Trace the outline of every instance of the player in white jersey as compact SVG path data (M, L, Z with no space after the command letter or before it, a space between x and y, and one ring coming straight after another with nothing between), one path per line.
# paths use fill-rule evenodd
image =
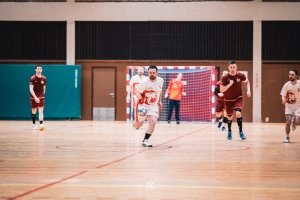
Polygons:
M289 71L289 82L285 83L281 91L282 101L282 102L285 106L286 124L285 131L286 129L286 138L283 143L289 143L290 141L289 135L290 131L290 127L292 123L292 129L295 130L297 125L299 124L300 114L300 82L298 79L298 71L294 69L293 69Z
M157 76L157 72L158 70L156 66L150 65L148 69L148 75L146 81L140 83L137 88L136 92L136 96L138 101L135 111L135 128L140 128L143 124L146 119L149 123L145 136L142 143L142 146L147 147L153 147L148 141L150 137L154 131L159 115L159 107L161 107L161 98L163 83L163 79Z
M137 72L137 74L133 76L132 77L129 82L129 85L127 93L126 102L129 103L131 99L131 98L130 98L131 96L134 97L136 90L137 87L139 83L145 81L147 77L145 76L144 75L144 68L142 67L138 67ZM135 102L132 103L135 105ZM132 98L132 100L134 100L134 98Z

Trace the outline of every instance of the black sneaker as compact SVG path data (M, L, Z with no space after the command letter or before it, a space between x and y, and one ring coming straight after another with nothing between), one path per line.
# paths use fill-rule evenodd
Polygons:
M180 121L177 121L176 124L180 124Z

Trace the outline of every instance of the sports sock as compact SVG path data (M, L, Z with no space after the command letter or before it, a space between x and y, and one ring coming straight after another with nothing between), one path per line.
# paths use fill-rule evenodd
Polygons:
M232 120L228 120L228 131L231 132L231 130Z
M147 141L151 136L151 134L145 133L145 136L143 140L144 142L147 138Z
M242 116L241 118L237 118L238 128L239 126L239 132L242 132Z
M36 118L36 114L31 114L33 124L35 124Z

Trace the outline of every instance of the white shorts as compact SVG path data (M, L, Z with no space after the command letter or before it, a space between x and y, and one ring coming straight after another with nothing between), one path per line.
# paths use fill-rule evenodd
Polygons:
M142 122L146 120L148 116L154 116L158 118L159 116L159 111L158 106L148 105L140 104L138 102L135 110L135 117L136 115L135 121L138 122Z
M286 105L285 108L285 114L294 114L298 116L300 116L300 106L298 106L292 105L294 106L290 105Z

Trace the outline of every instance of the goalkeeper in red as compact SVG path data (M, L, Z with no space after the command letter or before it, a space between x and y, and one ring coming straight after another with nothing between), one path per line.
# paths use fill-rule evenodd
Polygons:
M159 107L161 107L161 98L163 83L163 79L157 76L158 70L156 66L150 65L148 69L148 76L146 81L140 83L137 88L136 92L137 102L137 107L135 110L135 128L139 129L147 118L148 124L148 128L142 143L142 147L153 147L148 141L154 131L156 125L158 120L159 114Z
M251 98L250 83L249 81L244 74L237 71L237 62L235 61L230 61L228 67L229 72L228 75L224 76L221 81L220 91L224 94L224 98L225 108L228 118L228 134L227 138L228 140L232 140L232 133L231 128L233 116L233 112L235 111L236 116L239 129L240 138L245 141L246 137L242 129L242 104L243 100L242 95L242 82L246 84L247 88L247 96Z

